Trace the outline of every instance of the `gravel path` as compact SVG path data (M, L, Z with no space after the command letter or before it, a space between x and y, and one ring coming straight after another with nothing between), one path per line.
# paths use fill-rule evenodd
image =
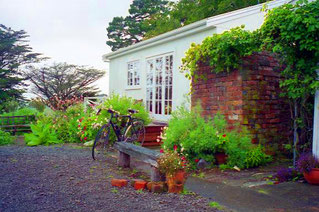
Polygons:
M123 188L116 188L111 186L110 182L112 178L116 177L128 179L143 174L131 169L121 169L116 166L116 159L112 157L108 157L105 161L92 161L90 154L90 149L85 149L72 146L48 147L40 146L42 147L7 146L5 147L0 147L0 211L98 211L216 211L208 206L209 200L196 195L155 194L146 191L142 192L137 192L130 186Z

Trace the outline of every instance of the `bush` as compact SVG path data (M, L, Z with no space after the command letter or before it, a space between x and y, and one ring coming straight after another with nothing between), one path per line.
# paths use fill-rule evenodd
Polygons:
M210 119L206 120L201 117L201 109L199 105L192 111L188 111L185 107L180 107L177 111L173 112L172 117L168 123L168 127L164 130L163 136L163 149L170 150L176 145L178 151L183 153L191 164L195 167L196 163L199 159L203 159L207 162L212 163L215 161L214 154L218 152L225 152L228 156L226 167L229 168L236 166L240 168L247 168L254 167L265 164L272 159L264 153L261 146L256 146L251 143L251 139L246 130L238 128L237 130L227 130L227 123L224 117L217 113L212 120Z
M44 115L42 115L42 117L38 119L36 123L35 124L31 124L31 127L32 133L28 134L25 134L25 140L27 145L29 146L46 145L62 143L62 141L58 139L56 131L53 129L52 124L52 120L51 118Z
M95 111L91 111L89 115L82 118L78 120L78 134L83 141L93 140L101 126L105 124L110 120L111 114L106 111L110 108L116 111L121 115L128 115L128 109L133 109L139 111L138 113L131 115L142 120L146 126L151 120L148 113L142 103L138 102L132 98L115 94L112 94L102 105L98 107L102 111L97 116ZM110 139L113 143L116 139L116 137L113 131L111 129ZM118 125L122 125L126 120L121 120L121 123L118 122ZM117 120L112 120L115 121Z
M53 116L52 120L53 124L53 129L56 131L58 139L66 143L79 143L80 141L80 137L78 134L78 120L87 114L84 111L84 107L82 103L80 103L75 105L68 107L66 111L56 111Z
M10 134L10 133L0 130L0 146L5 145L11 144L13 142L13 138Z

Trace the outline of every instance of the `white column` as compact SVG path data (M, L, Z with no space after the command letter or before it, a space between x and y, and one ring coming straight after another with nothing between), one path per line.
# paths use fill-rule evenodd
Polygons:
M313 150L312 150L315 157L319 159L319 90L317 90L315 96L314 114L314 118L313 133ZM318 78L319 81L319 70L317 70Z

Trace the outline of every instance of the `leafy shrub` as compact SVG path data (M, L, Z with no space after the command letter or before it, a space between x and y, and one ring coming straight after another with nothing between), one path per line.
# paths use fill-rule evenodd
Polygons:
M183 106L173 113L167 127L162 135L163 141L163 149L170 150L176 145L178 151L183 153L194 168L196 163L200 159L204 159L206 162L213 163L215 159L214 154L218 152L224 152L228 155L226 167L231 168L235 166L242 168L248 168L262 165L270 161L271 158L263 152L261 146L256 146L251 143L251 139L247 132L247 130L239 128L231 131L227 130L227 123L224 117L217 113L212 120L205 120L201 115L201 109L199 105L192 111L189 111Z
M128 115L128 109L133 109L138 111L138 113L131 115L134 117L143 120L146 126L151 120L148 113L142 103L138 102L132 98L115 94L112 94L103 104L98 107L101 111L97 116L96 111L92 111L89 115L85 116L78 120L79 127L78 129L78 133L82 140L86 141L94 139L100 127L108 122L111 116L112 115L106 111L110 108L116 111L121 115ZM111 131L110 138L111 141L115 141L116 137L113 131ZM122 124L127 120L112 120L114 121L118 121L118 125Z
M78 134L78 120L82 117L86 115L84 111L84 107L82 103L80 103L75 105L68 107L66 111L55 111L54 115L52 119L53 124L52 126L53 128L56 132L59 139L60 140L66 143L79 143L80 141L80 137Z
M0 130L0 146L5 145L11 144L13 142L13 138L10 134L10 133Z
M21 108L11 112L1 114L1 116L22 116L33 115L37 115L39 112L34 108L28 107L24 107L22 108Z
M62 143L63 142L58 139L56 132L52 127L52 124L50 118L43 117L39 119L38 119L36 123L35 124L31 124L31 127L32 133L28 134L25 134L25 140L27 145L29 146L46 145Z

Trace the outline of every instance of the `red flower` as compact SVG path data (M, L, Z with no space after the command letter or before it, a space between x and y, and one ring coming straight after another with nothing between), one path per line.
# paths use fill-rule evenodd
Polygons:
M175 152L177 149L177 145L173 145L175 146L173 147Z
M164 153L164 150L162 149L160 149L160 153Z
M79 123L78 127L80 128L81 126Z
M183 155L181 158L182 161L185 161L186 159Z
M87 140L87 137L84 137L84 140Z
M80 117L79 122L82 122L83 118L81 118Z
M221 135L224 137L226 137L226 134Z
M87 128L88 127L84 126L83 130L86 130Z
M199 161L199 159L195 159L195 163L198 163Z

